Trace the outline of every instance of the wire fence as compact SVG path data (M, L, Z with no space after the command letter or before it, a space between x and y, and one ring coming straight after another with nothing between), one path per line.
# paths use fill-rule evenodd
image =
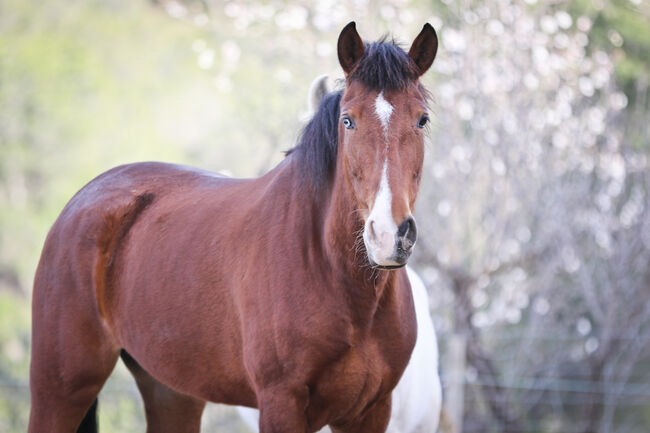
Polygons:
M650 408L650 382L644 372L650 371L650 361L641 359L637 366L640 371L637 375L627 375L627 380L614 374L605 379L590 379L585 372L577 370L565 375L552 371L534 376L478 373L468 364L460 376L451 374L443 362L441 372L441 381L446 394L453 387L461 387L464 402L463 433L499 431L499 424L492 416L488 408L496 402L507 407L536 407L538 412L527 414L522 428L507 431L516 432L572 433L585 431L581 427L586 420L580 417L584 407L596 401L615 405L618 410L642 414ZM111 425L104 431L136 431L144 426L144 415L140 395L133 379L120 363L100 394L102 421ZM13 423L26 423L29 409L29 381L25 378L0 377L0 408L3 404L16 412ZM234 409L223 405L209 405L204 417L203 426L204 430L228 431L237 433L246 431ZM0 431L23 431L4 424L9 422L0 420ZM558 342L575 340L581 337L567 336L553 336ZM516 333L498 336L503 340L516 341ZM440 346L444 349L448 342L445 335L440 337ZM551 339L551 335L536 335L541 339ZM473 420L481 420L480 427L474 426ZM499 389L497 394L485 391ZM627 335L618 337L627 340ZM443 349L442 359L446 356ZM515 341L513 347L519 346Z
M530 404L568 407L575 411L585 404L585 395L608 395L617 397L616 405L623 408L646 410L650 405L650 382L613 382L554 377L521 377L514 381L508 381L498 376L480 375L473 378L466 377L460 383L442 372L441 379L444 388L459 384L465 387L483 388L494 387L496 382L500 388L515 392L505 392L499 401L505 405ZM100 396L103 411L107 409L103 405L116 406L115 402L126 399L133 401L136 408L141 406L139 392L133 380L127 376L121 375L107 383ZM203 424L205 428L218 426L223 427L224 423L230 426L230 431L245 431L235 412L218 406L223 405L209 405ZM27 381L5 381L0 381L0 398L6 400L23 401L26 408L29 404L29 385ZM476 406L490 399L489 394L479 396L472 392L465 392L464 397L467 406ZM516 391L542 391L541 396L519 395ZM552 429L553 433L573 433L582 432L581 428L563 430ZM463 427L463 432L484 431L485 426L473 429L471 425ZM527 432L541 432L540 428L525 428L514 431ZM553 396L547 392L563 392L561 399ZM140 422L144 423L143 414L139 414Z

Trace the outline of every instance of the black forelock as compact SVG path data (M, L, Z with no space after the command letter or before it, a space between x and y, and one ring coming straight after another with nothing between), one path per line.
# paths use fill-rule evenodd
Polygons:
M384 36L380 41L365 44L365 50L363 55L349 75L349 80L356 80L360 82L370 89L379 91L386 90L398 90L406 88L410 84L417 80L419 75L417 70L417 66L404 50L392 40L388 42Z

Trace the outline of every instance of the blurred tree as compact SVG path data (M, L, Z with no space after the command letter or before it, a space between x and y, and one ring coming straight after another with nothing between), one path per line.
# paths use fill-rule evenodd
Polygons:
M92 177L117 164L150 159L189 163L239 176L255 176L282 159L281 151L292 146L302 124L306 91L313 77L326 72L340 79L335 47L339 28L354 18L364 36L372 40L389 31L407 42L427 20L437 28L441 44L434 72L423 79L434 94L432 127L418 212L422 233L415 259L432 287L442 344L452 332L468 336L465 431L646 431L650 422L642 406L648 404L650 285L648 270L650 242L647 106L649 32L647 2L617 0L460 2L414 0L238 1L190 0L31 2L0 0L0 399L0 432L24 431L27 414L27 382L30 284L46 232L69 197ZM128 374L120 366L102 394L100 417L102 431L143 430L142 406ZM204 419L204 428L238 431L241 427L231 410L213 406Z
M583 18L582 26L592 26L590 33L590 49L595 50L604 50L612 52L616 65L617 76L627 96L634 102L641 87L647 91L650 74L650 27L648 23L650 19L650 2L639 0L604 0L600 1L584 0L565 2L569 12L577 19Z
M643 370L650 357L645 343L650 337L650 294L649 181L647 158L648 132L641 136L645 145L639 149L626 133L627 96L616 88L614 77L615 55L598 49L587 50L591 30L554 5L527 6L516 1L464 4L457 16L449 15L440 32L444 56L437 59L436 112L438 127L434 128L426 165L435 182L423 185L418 212L423 225L418 261L453 294L454 320L445 325L466 336L471 401L466 406L465 431L614 431L643 422L639 412L623 411L633 398L648 399L650 395L637 389L649 379L630 379Z

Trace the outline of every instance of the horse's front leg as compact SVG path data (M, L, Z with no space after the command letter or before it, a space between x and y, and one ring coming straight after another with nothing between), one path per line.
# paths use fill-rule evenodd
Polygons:
M308 404L309 392L306 386L292 389L285 387L276 386L262 390L258 395L258 404L260 411L260 416L259 427L260 433L307 433L306 409Z
M390 394L376 402L364 412L362 417L342 425L331 426L334 433L385 433L390 420L391 412L391 398Z

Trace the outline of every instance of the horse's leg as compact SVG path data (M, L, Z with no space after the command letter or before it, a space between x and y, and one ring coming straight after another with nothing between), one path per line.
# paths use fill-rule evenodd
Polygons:
M258 395L260 414L260 433L307 433L307 425L305 413L308 402L308 388L296 390L290 390L283 387L278 389L277 387L264 390Z
M366 410L361 419L341 426L332 426L332 431L335 433L383 433L385 432L389 422L391 413L391 397L389 396L374 403L371 407Z
M60 311L57 305L52 305L50 310L35 308L33 319L32 350L30 374L31 406L28 433L37 433L45 431L55 433L71 433L77 431L84 416L93 403L106 380L112 371L119 355L119 349L115 348L107 337L102 327L92 314L82 309L75 309L73 305L66 311Z
M200 432L201 418L206 402L177 392L168 387L154 378L147 372L126 352L122 351L121 355L124 362L133 375L144 401L147 424L147 433L154 433L175 432L182 433L196 433Z

